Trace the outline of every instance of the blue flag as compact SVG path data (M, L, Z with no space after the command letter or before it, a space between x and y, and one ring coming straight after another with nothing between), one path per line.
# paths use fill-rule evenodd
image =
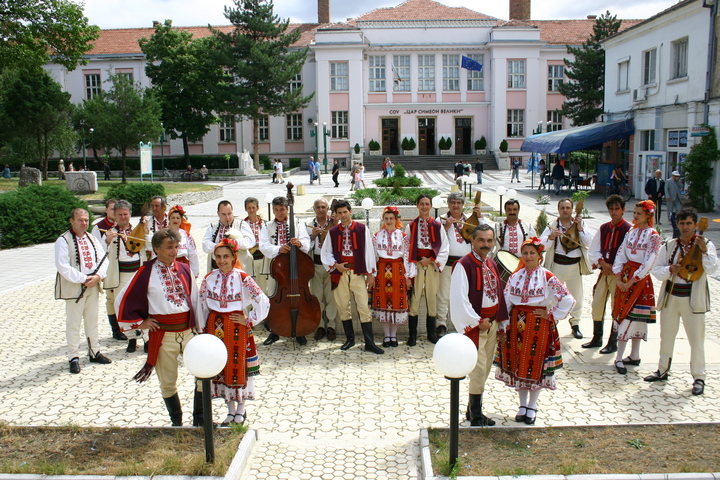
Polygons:
M462 60L461 67L471 71L482 71L482 64L465 56L462 56Z

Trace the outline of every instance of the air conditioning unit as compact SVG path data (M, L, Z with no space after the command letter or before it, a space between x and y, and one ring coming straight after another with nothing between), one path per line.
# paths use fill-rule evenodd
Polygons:
M636 103L641 103L646 101L647 99L647 94L646 89L641 87L642 88L633 89L633 102Z

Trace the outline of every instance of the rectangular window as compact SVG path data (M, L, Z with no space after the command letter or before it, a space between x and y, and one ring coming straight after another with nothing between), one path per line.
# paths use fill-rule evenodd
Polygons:
M459 91L460 71L460 55L447 55L443 54L443 91Z
M290 79L289 85L289 89L291 92L298 89L302 89L302 80L301 73L298 73L291 81Z
M418 91L435 91L435 55L418 55Z
M655 130L645 130L640 132L640 151L651 151L655 150Z
M564 66L560 65L548 65L548 92L559 92L559 87L563 84L564 78Z
M330 87L332 91L348 91L348 64L345 62L330 62Z
M333 139L348 139L348 111L331 111L331 135Z
M508 88L517 89L525 89L525 62L521 60L508 60Z
M117 76L120 78L125 79L130 83L132 84L134 81L134 74L131 72L117 72Z
M468 70L467 75L467 91L484 91L484 72L485 68L484 61L484 54L470 54L466 56L484 66L482 71L472 71Z
M410 61L410 55L393 55L393 64L394 70L393 74L394 84L394 92L410 92L410 78L411 74Z
M647 51L643 52L643 85L651 85L656 83L656 71L657 49L652 49Z
M85 97L88 101L100 93L101 89L100 74L85 74Z
M629 90L629 61L624 61L619 63L618 64L618 82L617 91L620 92Z
M299 141L303 139L303 114L287 114L286 117L286 139L289 141Z
M507 137L524 137L524 110L520 109L508 109L507 120Z
M547 111L547 132L551 132L555 131L562 130L563 117L560 111L555 110L551 111Z
M235 125L235 120L233 116L221 117L219 130L220 142L235 142L236 138Z
M385 69L385 56L369 56L369 92L386 92Z
M672 44L672 79L687 77L688 61L688 37L674 42Z
M260 142L265 142L269 141L269 135L268 116L264 115L258 119L258 138Z
M668 132L668 148L687 148L687 130L672 130Z

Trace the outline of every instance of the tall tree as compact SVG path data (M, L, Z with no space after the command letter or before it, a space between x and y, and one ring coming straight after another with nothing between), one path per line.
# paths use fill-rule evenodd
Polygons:
M48 159L55 151L66 153L70 150L76 137L71 126L71 119L74 106L70 101L71 94L62 91L61 86L41 69L30 71L26 70L15 72L13 81L5 83L7 89L1 94L0 113L0 143L5 145L5 150L17 157L27 157L22 160L36 159L40 164L44 179L47 179Z
M182 138L186 163L189 164L189 153L188 142L199 141L209 130L209 126L218 121L213 112L219 105L217 87L228 81L229 77L216 57L214 45L218 40L213 36L194 39L192 33L185 30L173 29L171 20L166 20L164 24L156 25L154 34L148 39L144 37L138 42L148 61L145 71L152 81L154 94L162 106L162 119L165 130L169 131L171 138Z
M83 13L82 6L70 0L0 0L0 65L0 72L10 67L32 68L41 66L51 59L72 71L78 63L84 62L81 56L94 47L91 43L99 37L99 27L88 24L88 20Z
M711 182L715 165L720 157L720 150L718 150L717 135L714 127L704 124L702 126L709 128L710 132L708 136L703 136L701 141L693 146L685 161L682 166L685 179L689 183L687 190L694 206L701 212L711 212L715 210L715 205L714 198L711 187Z
M259 154L259 122L265 115L276 116L297 111L307 106L313 95L303 96L300 88L290 89L290 81L301 72L307 58L307 48L295 48L291 46L301 38L301 31L296 29L288 33L289 20L282 21L273 12L274 7L272 0L234 0L235 8L225 7L225 15L236 28L230 33L213 30L218 42L223 64L232 75L234 81L222 88L223 109L227 113L252 120L255 169L260 169Z
M558 91L568 99L563 103L562 114L572 119L574 125L578 126L590 124L596 121L603 112L604 99L605 63L605 53L600 44L601 41L617 33L621 26L622 20L617 20L616 16L607 11L606 13L597 18L593 27L593 33L580 47L566 46L568 53L574 55L574 60L565 59L566 74L570 81L562 83Z
M132 82L125 74L109 75L107 82L113 84L109 90L104 90L90 100L85 101L77 119L83 121L86 127L93 128L93 141L97 145L103 145L117 150L121 153L122 175L122 182L126 184L126 158L128 150L138 150L140 142L155 141L162 133L160 104L153 96L151 90L142 88L137 84Z

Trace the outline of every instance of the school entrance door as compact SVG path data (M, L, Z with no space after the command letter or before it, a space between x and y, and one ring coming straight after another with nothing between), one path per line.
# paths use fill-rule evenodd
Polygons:
M472 154L472 118L468 117L455 117L455 154Z
M397 118L384 118L381 120L382 124L382 155L399 155L399 150L398 130L399 119Z
M418 118L418 139L419 155L435 155L436 151L435 146L435 118Z

